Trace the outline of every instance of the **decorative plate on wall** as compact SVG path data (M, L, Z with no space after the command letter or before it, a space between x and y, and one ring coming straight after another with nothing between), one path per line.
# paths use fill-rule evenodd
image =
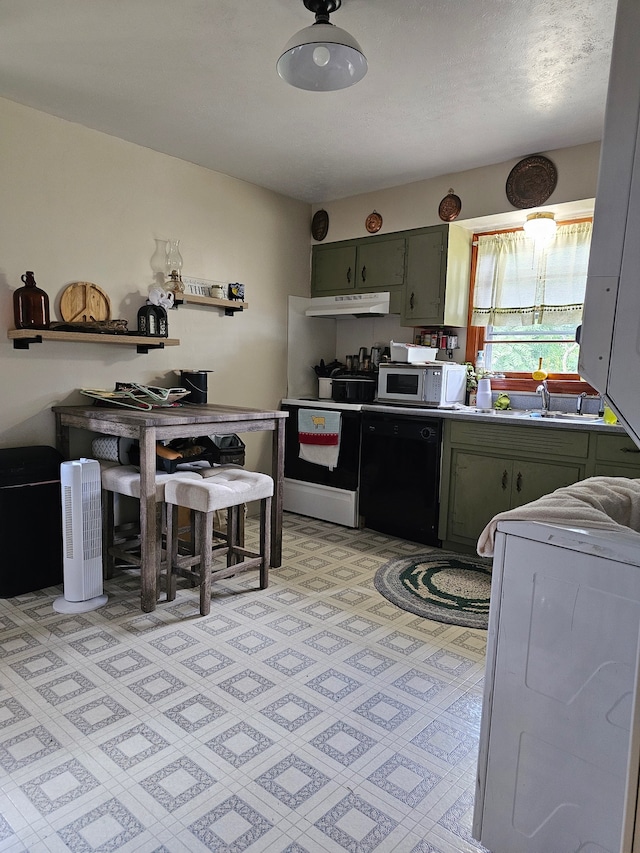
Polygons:
M318 241L324 240L328 233L329 221L329 217L327 211L323 209L319 209L314 215L312 219L311 232L313 238Z
M448 194L441 201L438 210L439 217L446 222L451 222L457 218L461 211L462 205L461 200L454 192L452 188L450 188Z
M382 225L383 221L382 216L375 210L366 218L365 223L366 230L370 233L375 233L379 231Z
M548 199L555 189L557 181L557 171L555 165L547 158L543 156L531 156L523 159L515 165L509 174L506 184L506 195L512 205L521 209L534 207L542 204Z

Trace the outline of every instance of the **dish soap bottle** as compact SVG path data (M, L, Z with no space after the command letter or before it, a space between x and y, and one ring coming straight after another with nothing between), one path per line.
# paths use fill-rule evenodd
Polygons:
M47 293L38 287L35 280L33 271L28 271L20 278L25 285L13 292L14 318L16 329L48 329L50 322L49 299Z
M485 355L484 351L478 351L475 364L475 369L476 379L481 379L486 372L485 367Z

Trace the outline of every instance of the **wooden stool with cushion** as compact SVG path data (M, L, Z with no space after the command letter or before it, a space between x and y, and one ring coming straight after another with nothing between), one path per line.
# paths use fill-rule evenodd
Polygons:
M175 475L165 484L164 498L167 509L167 549L171 555L171 570L168 574L168 601L176 597L176 578L178 574L198 581L200 589L200 614L206 615L210 613L212 580L228 577L253 569L260 571L260 589L267 588L270 556L270 526L271 504L274 488L273 479L267 475L248 471L241 468L221 467L217 472L197 481ZM240 544L239 521L240 509L245 503L260 500L259 552L248 550ZM187 507L195 513L196 532L194 553L187 555L178 554L177 527L175 507ZM213 542L213 520L216 510L227 509L227 530L220 545ZM213 556L226 556L226 567L212 568Z
M140 495L140 475L137 467L101 461L101 475L103 495L102 508L103 565L105 578L112 578L116 560L135 566L140 567L140 529L137 523L115 526L114 495L118 494L139 499ZM169 568L168 555L162 548L164 494L166 483L178 474L156 473L156 529L158 562L157 571L159 592L162 570ZM199 472L180 471L179 476L185 479L201 481Z

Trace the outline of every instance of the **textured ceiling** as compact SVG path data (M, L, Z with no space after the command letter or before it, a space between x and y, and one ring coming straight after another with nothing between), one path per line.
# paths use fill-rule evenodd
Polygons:
M2 0L0 4L0 96L313 204L600 139L602 132L616 0L345 0L331 20L357 37L369 61L369 73L357 86L335 93L305 92L290 87L278 77L274 65L287 39L314 20L300 0Z

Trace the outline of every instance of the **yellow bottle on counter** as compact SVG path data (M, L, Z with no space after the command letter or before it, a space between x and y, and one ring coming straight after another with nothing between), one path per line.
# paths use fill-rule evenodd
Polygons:
M603 422L611 425L616 424L618 421L617 417L613 411L605 404L603 414Z

